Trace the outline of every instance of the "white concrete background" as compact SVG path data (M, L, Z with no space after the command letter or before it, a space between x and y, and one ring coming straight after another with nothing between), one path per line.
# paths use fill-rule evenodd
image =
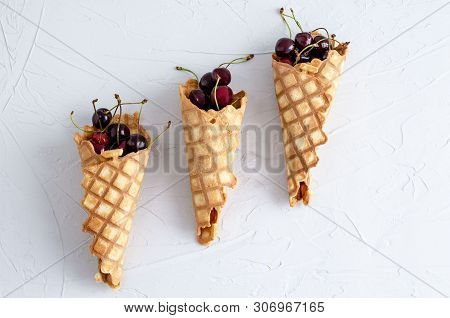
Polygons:
M0 295L14 297L171 297L246 296L309 297L438 297L450 295L450 94L449 90L450 54L450 7L445 0L347 1L170 0L166 1L0 1ZM285 173L244 172L243 163L259 160L255 143L236 156L237 188L231 191L220 226L219 241L207 249L196 243L189 185L184 173L158 171L147 174L127 254L122 290L115 291L93 281L97 260L89 254L86 241L90 236L80 231L85 214L78 203L82 196L79 159L71 137L75 131L67 116L74 109L79 122L87 123L91 115L90 101L97 96L105 106L113 104L112 93L120 93L124 100L152 99L143 114L145 124L160 127L169 119L178 124L180 115L177 85L188 77L172 69L179 63L202 73L238 54L271 52L276 40L287 33L276 12L280 6L293 7L307 30L324 25L341 39L351 41L350 56L325 128L330 142L318 150L322 162L312 171L314 195L310 207L288 208ZM260 54L250 63L232 68L234 90L245 89L250 97L244 125L278 125L269 54ZM176 127L157 144L152 160L163 159L171 162L177 154L184 161L184 145L174 142ZM283 153L278 134L271 141L272 154L262 158L270 162Z

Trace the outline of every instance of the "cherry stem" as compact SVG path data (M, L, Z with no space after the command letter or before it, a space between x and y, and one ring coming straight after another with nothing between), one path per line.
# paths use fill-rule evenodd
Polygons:
M332 49L330 38L330 36L328 30L326 28L320 27L321 28L316 28L316 29L310 32L311 33L312 33L319 30L324 30L326 32L328 40L329 45Z
M184 71L190 73L195 76L195 77L198 83L199 81L199 79L196 73L190 70L180 66L176 66L175 69L180 71Z
M142 105L148 102L148 100L146 99L144 99L140 102L133 102L121 103L122 107L124 105ZM119 106L120 105L116 105L114 106L107 111L111 112L113 110L117 109Z
M120 145L119 138L120 125L121 121L122 112L122 108L120 96L117 94L115 94L115 97L118 103L119 111L119 119L118 123L116 137L117 135L117 144Z
M292 8L290 8L290 9L292 16L292 17L297 25L301 31L302 33L303 31L303 29L299 21L296 19L295 14Z
M285 16L288 16L284 14L284 8L280 8L280 9L279 13L283 21L287 27L289 31L289 38L292 38L292 32L290 27L288 23L285 18Z
M83 129L77 124L75 122L73 118L74 111L73 110L70 114L70 119L72 123L76 128L85 133L92 133L92 131L88 131L84 129Z
M239 64L244 63L254 58L254 54L250 54L244 57L240 57L232 60L233 61L223 63L218 66L219 68L224 65L226 64L226 68L227 68L232 64Z
M216 83L213 89L214 94L214 98L216 106L218 111L220 110L219 107L217 99L216 89L217 91L218 84L220 80L220 76L218 76Z
M334 34L331 35L331 39L333 42L334 47L336 42L340 45L343 44L341 42L335 39L336 35Z
M151 142L149 146L150 146L158 140L170 127L172 122L170 121L168 121L167 125L163 131L154 139Z
M92 103L94 110L94 114L98 114L97 113L96 105L95 105L98 101L98 99L94 99L92 102ZM99 120L100 127L101 131L103 128L101 122L101 120Z
M147 104L147 99L145 99L139 104L141 104L138 117L138 127L140 124L141 114L142 112L143 106L146 102Z
M98 99L94 99L93 101L92 99L92 103L94 110L95 114L97 110L96 108L96 105L95 105L98 101Z

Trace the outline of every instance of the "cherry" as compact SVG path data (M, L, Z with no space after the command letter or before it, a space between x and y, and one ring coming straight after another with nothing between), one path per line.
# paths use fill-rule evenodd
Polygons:
M147 149L147 139L142 135L138 134L134 134L130 136L130 138L126 141L125 148L123 154L124 155L134 152L137 152L143 149Z
M311 44L313 40L313 38L311 34L307 32L300 32L302 33L298 33L295 37L295 45L298 50L302 50L303 49L307 46Z
M107 133L110 139L113 143L117 144L117 133L119 138L119 142L125 140L127 140L130 136L130 131L128 127L124 124L112 123L114 124L109 125L107 129Z
M228 85L231 81L231 75L230 71L227 68L221 67L217 68L215 68L212 73L212 78L215 84L220 77L219 84L220 85Z
M329 45L328 38L320 35L315 37L313 43L315 43L318 45L312 51L313 56L322 60L326 59L329 49Z
M213 89L210 96L211 96L212 104L217 107L217 105L218 105L220 109L228 105L232 102L233 96L233 92L230 87L226 86L217 86L219 87Z
M213 79L212 74L210 71L202 76L199 83L199 87L206 93L208 93L211 91L215 84L215 82Z
M97 132L93 133L89 140L92 144L96 153L99 154L106 149L109 145L110 139L107 133L106 133Z
M128 140L122 140L119 144L117 148L117 149L121 149L125 150L126 145L127 141Z
M92 119L93 126L99 129L103 129L106 128L111 121L112 119L112 115L110 111L108 109L104 108L99 108L101 109L97 109L95 113L93 114Z
M189 100L195 105L200 108L204 108L206 104L206 96L204 92L203 91L199 89L194 89L196 90L192 90L189 95Z
M288 65L293 65L293 63L291 59L287 57L282 57L284 58L280 58L279 61L283 63L290 64Z
M276 42L275 51L277 56L280 57L287 57L292 56L292 55L294 51L294 41L288 38L281 38Z
M306 52L302 53L298 60L298 63L306 63L311 61L312 59L312 57L310 53L309 52Z
M319 59L323 61L324 60L327 58L329 52L328 50L323 52L317 51L313 51L313 55L314 57Z

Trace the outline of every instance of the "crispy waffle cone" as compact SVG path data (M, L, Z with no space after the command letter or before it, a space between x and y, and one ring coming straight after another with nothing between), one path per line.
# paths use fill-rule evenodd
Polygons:
M247 102L246 94L242 91L234 95L233 103L218 111L211 110L205 111L192 104L188 98L190 91L199 87L196 80L188 80L186 84L179 86L179 90L181 102L182 116L188 163L193 205L197 224L197 239L202 244L210 244L217 235L217 222L226 201L226 194L225 187L233 188L237 184L237 179L232 170L234 153L239 144L241 127Z
M341 72L342 66L347 54L347 42L330 51L326 60L313 59L310 63L303 63L292 66L277 61L274 55L272 62L276 96L279 107L281 123L282 124L288 184L289 202L292 207L296 205L298 201L302 200L304 204L308 204L310 195L309 186L309 170L317 165L319 159L316 152L316 147L325 143L328 139L322 128L332 102Z
M83 231L93 233L93 240L90 249L92 254L98 257L98 272L95 276L96 280L107 283L110 287L119 288L123 269L124 253L126 248L133 218L135 214L136 205L149 156L150 146L144 150L121 157L122 150L120 149L106 151L101 154L96 154L92 145L88 140L89 134L77 134L74 137L81 159L83 179L81 184L85 191L81 204L88 213L88 217L83 224ZM122 116L121 123L126 124L130 129L131 134L139 133L146 137L149 145L151 145L151 139L143 127L138 125L138 112L133 116L126 114ZM118 122L118 116L114 116L113 122ZM86 126L88 130L93 128Z

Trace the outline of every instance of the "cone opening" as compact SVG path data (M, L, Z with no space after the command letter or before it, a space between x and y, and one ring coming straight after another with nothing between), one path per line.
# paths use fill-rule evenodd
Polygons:
M83 142L89 148L91 153L103 158L103 160L116 158L122 155L122 149L116 149L106 150L99 154L96 153L92 144L89 140L94 132L94 128L91 126L84 126L84 129L89 132L85 133L77 133L74 138L77 145L80 146ZM133 114L123 114L120 120L121 124L127 125L130 130L130 134L140 134L144 136L147 140L148 147L145 149L139 151L138 153L149 149L151 145L152 138L151 137L146 130L142 125L138 125L138 111ZM119 122L119 115L115 115L111 120L111 124ZM123 157L132 156L137 153L132 152Z
M184 85L180 85L184 96L191 105L201 110L207 112L204 110L199 108L193 104L191 102L189 99L189 95L192 90L199 89L199 87L198 82L194 79L189 79ZM232 103L224 107L219 111L221 111L230 105L236 109L240 109L242 106L242 100L245 95L246 95L244 91L239 91L238 93L234 94L233 95ZM216 111L218 110L214 110L212 111Z
M295 68L296 66L301 64L310 65L316 64L317 62L311 63L315 60L322 62L326 61L330 56L330 54L328 54L327 58L324 60L319 60L315 58L311 61L309 62L299 63L295 65L292 65L280 62L280 60L278 56L274 53L272 55L272 60L282 64L287 67ZM330 50L330 52L333 51L337 52L340 56L344 56L346 54L349 42L346 42L342 43Z

